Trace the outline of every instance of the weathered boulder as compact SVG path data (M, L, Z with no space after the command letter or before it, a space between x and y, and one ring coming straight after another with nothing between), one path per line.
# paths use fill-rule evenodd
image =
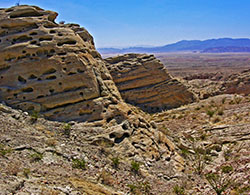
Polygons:
M54 21L58 13L47 11L35 6L18 6L7 9L0 9L0 99L15 108L19 108L23 110L34 110L43 114L47 118L65 121L74 120L84 121L89 120L93 121L103 119L102 114L108 105L112 103L116 103L120 98L119 93L100 55L95 49L92 36L83 28L76 24L58 24Z
M134 105L139 107L143 110L151 113L169 109L174 108L180 106L184 104L191 103L194 99L193 95L182 83L175 79L171 77L161 62L152 55L140 54L127 54L109 58L106 59L108 69L109 69L114 81L120 92L123 99L127 102Z

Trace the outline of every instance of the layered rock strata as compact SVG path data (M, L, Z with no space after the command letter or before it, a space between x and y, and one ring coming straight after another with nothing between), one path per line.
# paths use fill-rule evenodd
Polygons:
M19 108L23 110L34 110L45 115L47 118L65 121L74 120L84 121L89 120L93 121L102 119L102 113L107 105L116 102L120 99L119 93L103 61L95 48L92 36L83 28L76 24L58 24L54 21L58 13L47 11L35 6L18 6L7 9L0 9L0 99L15 108Z
M152 113L173 108L180 106L184 104L191 103L194 99L193 95L182 83L175 79L171 77L161 62L152 55L140 54L127 54L118 56L105 59L106 60L108 68L118 89L120 92L123 99L127 102L134 105L139 107L143 110Z
M89 144L104 147L112 147L121 155L133 158L137 156L153 160L160 159L167 159L182 168L180 157L175 151L173 144L153 125L147 121L139 114L135 108L126 104L122 99L102 58L95 48L92 36L83 28L75 24L58 24L54 21L58 13L47 11L35 6L18 6L7 9L0 9L0 100L14 108L18 108L25 111L35 111L45 116L45 118L61 121L88 121L91 127L91 132L81 129L78 136L72 138L78 143L84 134L84 140Z

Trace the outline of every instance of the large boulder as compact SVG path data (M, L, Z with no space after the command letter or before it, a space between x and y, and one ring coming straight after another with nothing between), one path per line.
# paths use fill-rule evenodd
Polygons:
M139 107L143 110L151 113L178 107L184 104L191 103L194 99L193 95L182 83L175 79L170 76L166 69L161 62L152 55L140 54L126 54L114 57L106 58L107 66L119 91L120 91L122 97L126 102L134 105Z
M92 36L83 28L76 24L58 24L54 21L58 13L47 11L35 6L26 6L24 5L0 10L0 99L13 107L28 111L34 110L42 114L49 119L65 121L73 120L84 121L93 121L102 119L108 105L113 103L117 104L120 99L120 95L100 55L95 48Z

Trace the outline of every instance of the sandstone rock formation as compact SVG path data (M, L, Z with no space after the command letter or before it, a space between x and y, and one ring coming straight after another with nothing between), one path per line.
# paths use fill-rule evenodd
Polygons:
M187 90L188 89L177 80L171 77L161 62L152 55L140 54L127 54L115 57L107 58L106 60L108 69L109 69L114 81L120 92L123 99L127 102L136 106L140 107L141 109L150 113L159 112L159 111L177 107L187 103L191 103L194 99L193 94Z
M126 104L122 99L103 60L100 55L95 49L92 36L83 28L75 24L58 24L54 22L57 15L55 12L47 11L35 6L19 6L0 10L0 99L12 107L27 111L35 110L49 119L60 121L87 121L95 128L87 135L89 144L115 148L121 155L132 157L139 156L140 158L159 159L172 159L174 163L182 169L182 165L173 159L180 157L175 152L173 144L154 127L147 121L131 106ZM159 143L156 142L161 137Z
M15 108L19 108L23 110L34 110L45 115L47 118L65 121L74 120L84 121L89 120L98 120L102 119L102 113L107 105L120 99L120 96L103 61L95 48L92 36L83 28L75 24L58 24L54 21L58 13L47 11L35 6L18 6L7 9L0 9L0 99Z

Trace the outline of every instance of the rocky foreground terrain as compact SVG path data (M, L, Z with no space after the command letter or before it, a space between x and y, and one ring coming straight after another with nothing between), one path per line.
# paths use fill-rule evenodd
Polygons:
M243 72L243 76L236 75L228 78L229 87L217 94L210 93L207 97L200 97L201 90L180 79L174 79L154 56L142 54L128 54L103 60L95 48L92 36L83 28L76 24L57 24L55 20L57 13L34 6L18 6L6 9L0 9L0 101L0 190L0 194L41 194L48 195L71 194L105 195L134 194L236 194L250 194L250 156L249 150L250 108L249 86L249 71ZM242 82L244 83L240 91L235 91ZM244 80L236 82L239 77Z

